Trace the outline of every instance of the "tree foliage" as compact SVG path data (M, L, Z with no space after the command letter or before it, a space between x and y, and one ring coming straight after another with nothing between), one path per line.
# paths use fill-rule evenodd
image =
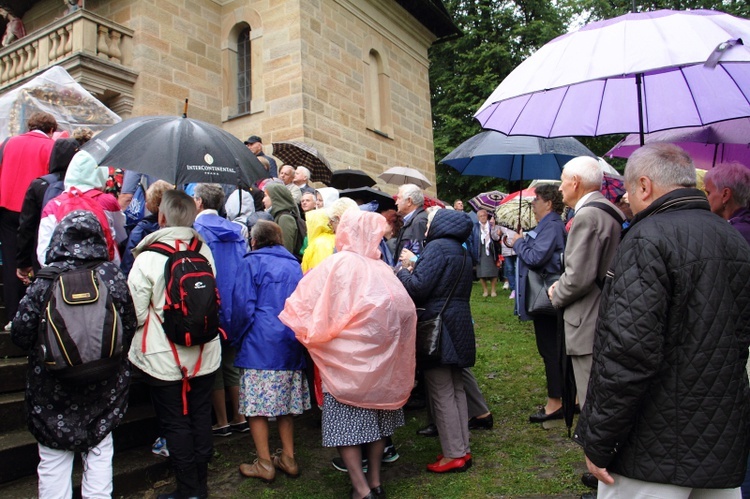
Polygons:
M430 72L435 154L437 162L464 141L482 130L472 116L482 103L511 71L542 45L573 27L598 20L615 17L632 11L634 0L444 0L444 4L463 33L462 37L434 45L430 53ZM465 199L484 191L497 189L506 192L519 189L519 184L509 186L505 180L485 177L462 176L455 170L439 163L436 167L438 196L442 199L451 201L456 198ZM686 10L700 8L718 10L742 17L750 17L750 3L746 0L702 0L644 1L636 0L636 11L664 9ZM625 135L581 138L582 142L597 154L603 154ZM616 159L612 164L621 167Z

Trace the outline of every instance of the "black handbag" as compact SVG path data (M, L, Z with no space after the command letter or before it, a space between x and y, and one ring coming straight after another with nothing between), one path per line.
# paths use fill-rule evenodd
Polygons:
M551 285L559 280L561 274L550 274L528 269L525 300L526 310L529 316L556 316L557 312L550 300L548 295L548 291Z
M458 282L463 272L466 260L466 251L464 251L464 256L461 269L443 306L437 316L431 319L417 322L416 335L416 354L417 358L423 361L439 361L441 357L442 314L452 297Z

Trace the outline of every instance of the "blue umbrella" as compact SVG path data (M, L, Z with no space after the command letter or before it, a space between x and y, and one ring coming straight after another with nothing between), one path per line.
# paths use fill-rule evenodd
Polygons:
M527 136L507 136L497 131L485 131L469 138L440 161L457 170L463 175L469 175L493 177L515 181L527 179L559 179L563 166L570 160L578 156L590 156L596 158L595 154L574 138L568 137L550 139Z

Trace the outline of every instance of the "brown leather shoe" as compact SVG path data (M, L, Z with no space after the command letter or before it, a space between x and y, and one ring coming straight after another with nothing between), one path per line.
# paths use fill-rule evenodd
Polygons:
M242 475L249 478L258 478L267 483L273 482L275 478L275 469L271 461L263 459L256 459L252 465L242 463L239 468L239 470Z
M286 454L281 453L273 456L272 460L274 467L279 469L287 475L292 478L296 478L300 476L299 468L297 463L295 459L286 455Z

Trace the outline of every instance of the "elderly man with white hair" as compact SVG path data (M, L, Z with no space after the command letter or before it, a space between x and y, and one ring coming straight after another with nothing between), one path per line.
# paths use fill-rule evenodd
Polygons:
M564 270L558 282L550 287L549 296L554 306L563 309L564 329L566 353L571 357L579 403L584 406L592 362L595 329L604 279L619 242L624 214L600 193L603 176L602 170L596 158L582 156L569 161L562 170L560 191L563 195L563 202L575 212L564 253ZM582 477L583 483L593 488L597 487L597 479L586 472ZM544 414L540 419L546 419L548 415Z
M406 249L419 256L424 242L427 223L427 214L424 208L424 195L421 189L417 185L411 184L404 184L399 188L396 201L397 209L398 214L403 217L403 225L401 230L398 235L394 256L396 260L400 257L402 250Z
M293 183L300 188L302 194L310 193L315 194L315 189L309 186L308 183L309 182L311 173L310 173L309 169L303 166L297 166L294 172Z

